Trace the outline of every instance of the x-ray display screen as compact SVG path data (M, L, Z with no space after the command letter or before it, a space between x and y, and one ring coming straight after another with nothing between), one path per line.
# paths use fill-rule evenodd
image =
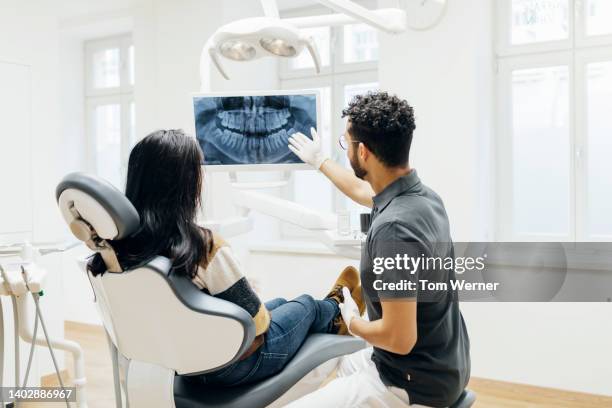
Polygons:
M246 165L269 164L291 164L304 163L288 149L288 138L297 131L311 138L310 128L317 128L317 93L313 93L237 96L213 96L207 95L194 97L194 107L196 136L204 154L204 165Z

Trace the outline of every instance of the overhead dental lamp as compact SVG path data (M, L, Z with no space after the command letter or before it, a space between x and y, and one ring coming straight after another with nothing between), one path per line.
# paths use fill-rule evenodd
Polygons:
M306 47L313 59L317 73L320 69L320 59L316 47L312 38L302 33L293 25L279 18L259 17L246 19L238 20L225 25L217 30L209 41L206 47L212 61L224 78L229 79L219 59L219 55L235 61L248 61L260 58L265 56L294 57L300 54Z
M349 0L315 0L319 3L338 13L325 15L283 19L280 18L276 0L260 0L266 17L256 17L238 20L227 24L219 28L206 43L201 56L201 69L202 79L205 78L205 64L209 58L225 79L230 79L221 62L221 57L236 61L249 61L268 56L289 58L298 56L304 48L308 50L313 60L316 72L320 73L320 58L314 40L300 29L314 27L340 25L355 23L365 23L377 29L390 33L400 33L406 30L407 26L406 10L394 8L371 10Z

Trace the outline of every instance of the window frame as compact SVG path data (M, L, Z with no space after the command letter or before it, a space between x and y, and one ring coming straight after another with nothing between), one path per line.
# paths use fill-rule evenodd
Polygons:
M343 163L346 153L338 144L338 138L345 128L345 120L336 114L344 107L344 87L348 85L355 85L364 83L379 82L378 71L378 60L349 63L344 63L344 25L330 27L330 65L322 68L318 75L313 68L291 69L290 60L283 58L279 59L279 87L284 90L291 89L308 89L329 87L331 95L330 130L331 134L328 140L323 136L323 143L330 143L330 158ZM283 222L281 229L281 237L289 239L306 239L313 238L310 232ZM350 208L347 204L345 196L330 184L329 188L332 188L332 196L331 211L346 210ZM320 7L312 7L293 11L282 17L300 17L313 13L324 14ZM295 178L291 176L287 188L289 198L294 200Z
M586 36L586 11L587 3L579 0L568 0L570 13L568 40L548 41L531 44L511 45L511 0L501 0L497 12L497 43L495 61L497 73L496 85L497 95L497 139L495 152L497 165L496 208L497 215L496 236L503 241L548 241L552 240L576 242L607 241L612 240L612 235L588 235L588 158L587 87L586 68L588 63L612 61L612 34L608 35ZM545 234L519 234L514 232L513 214L512 145L513 121L512 100L512 74L514 70L546 67L567 66L569 75L568 103L569 107L569 204L569 230L567 235Z
M130 150L134 141L132 132L133 126L131 113L130 109L135 100L134 95L134 84L130 82L130 70L129 57L130 47L134 47L132 35L128 33L99 39L89 40L84 43L85 91L85 105L86 153L88 171L97 173L97 164L95 125L95 111L97 107L106 105L117 104L120 108L120 126L121 130L120 155L121 166L120 171L121 178L120 182L124 182L127 172L127 164ZM120 79L119 86L106 88L93 88L94 72L93 57L96 52L109 48L119 48L119 56L120 66L119 73Z
M607 47L603 48L578 50L575 55L575 72L576 70L575 94L577 99L575 115L576 117L576 155L578 162L579 170L576 175L576 222L577 240L582 241L594 241L607 242L612 241L612 234L608 235L589 234L588 229L588 221L589 198L588 181L589 177L588 168L589 153L588 148L589 143L588 110L588 89L587 66L592 63L604 62L608 62L612 63L612 37L610 37L611 44Z
M588 0L573 0L576 5L574 6L575 14L575 22L576 32L575 43L577 48L588 47L606 46L612 44L612 29L609 34L595 35L587 36L587 14ZM579 4L583 4L582 8L578 7Z
M330 121L330 137L326 141L326 136L322 135L323 143L329 143L330 149L330 157L334 160L342 163L346 155L346 151L342 150L338 143L338 139L344 130L345 126L345 120L338 115L334 115L334 106L344 106L344 87L348 85L373 82L378 82L378 77L377 73L367 72L352 72L354 73L337 76L326 75L317 77L284 79L280 81L280 89L286 90L297 89L308 89L329 87L332 100L331 104ZM284 238L306 238L311 236L312 234L297 227L284 223L281 229ZM332 192L332 211L349 209L346 203L347 198L338 190L330 185ZM287 188L288 194L291 199L294 199L295 179L292 173Z
M571 12L574 7L574 0L567 0L570 13L568 24L568 38L566 39L537 42L530 44L520 44L516 45L512 44L512 0L499 0L499 5L497 9L497 23L498 27L497 34L497 53L498 57L530 54L536 54L546 52L562 51L572 46L571 42L576 30L575 22Z
M130 82L130 75L128 63L130 46L133 46L132 34L123 34L115 36L92 40L85 42L85 65L86 97L102 96L120 94L132 94L134 86ZM120 59L120 85L117 87L112 87L99 89L93 87L93 74L94 70L93 63L93 56L96 52L110 48L119 48L120 52L119 61Z
M121 135L120 148L120 155L121 165L120 172L123 182L127 174L127 162L132 145L134 141L130 138L131 132L131 114L130 110L131 104L135 102L133 95L116 95L100 96L86 99L86 143L88 172L97 173L97 169L98 161L96 151L95 128L95 111L97 107L107 105L119 105L120 111L120 131Z
M572 197L575 197L575 184L572 176L575 172L575 159L573 142L574 138L574 119L572 114L574 101L572 85L575 73L570 63L571 55L566 52L559 52L549 54L507 58L499 62L498 77L498 140L496 149L498 168L497 174L498 220L498 236L504 241L549 241L553 239L557 241L570 241L575 235L575 227L572 219L575 212L575 205ZM513 201L514 196L513 185L513 160L512 137L513 133L512 84L512 75L515 70L544 68L556 66L568 66L568 88L570 117L568 127L570 164L569 173L569 230L567 235L547 234L519 234L514 232Z

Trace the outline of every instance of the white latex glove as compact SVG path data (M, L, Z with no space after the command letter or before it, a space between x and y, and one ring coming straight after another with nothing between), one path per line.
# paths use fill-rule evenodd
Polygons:
M342 317L347 327L350 334L353 335L350 329L350 325L353 318L360 317L359 309L356 303L352 297L348 288L344 287L342 289L344 300L344 302L338 305L341 312Z
M329 158L322 153L321 141L315 129L311 128L312 141L302 133L298 132L290 136L288 148L304 162L319 170L324 161Z

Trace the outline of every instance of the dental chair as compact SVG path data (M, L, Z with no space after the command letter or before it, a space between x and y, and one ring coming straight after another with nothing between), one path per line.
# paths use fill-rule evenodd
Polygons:
M133 234L139 227L139 215L128 199L118 190L108 183L96 177L81 173L73 173L66 176L57 187L56 196L61 213L74 235L91 249L101 255L109 272L97 277L87 272L111 349L117 408L122 406L121 385L125 388L127 404L133 408L167 408L242 407L255 408L268 406L281 397L309 372L331 359L365 348L365 342L358 338L325 334L314 334L308 337L295 356L280 373L258 383L226 388L205 385L194 376L216 370L237 361L255 338L255 329L251 316L237 305L203 293L187 278L170 273L171 261L161 255L133 269L123 271L109 240L120 240Z
M123 271L109 240L118 240L128 237L138 229L140 222L137 211L123 193L102 179L82 173L73 173L66 176L57 187L56 196L62 216L75 236L94 251L100 253L109 272L97 277L87 272L111 350L117 407L122 407L121 386L125 388L127 404L133 408L244 408L261 408L275 403L308 373L331 359L355 352L367 346L363 340L355 337L326 334L314 334L309 336L294 357L280 373L257 383L233 387L216 387L202 384L195 376L219 369L236 361L249 346L255 337L255 328L251 317L245 310L234 304L201 292L188 278L170 273L171 261L160 255L138 267ZM458 401L449 408L470 408L476 399L474 392L465 390Z

